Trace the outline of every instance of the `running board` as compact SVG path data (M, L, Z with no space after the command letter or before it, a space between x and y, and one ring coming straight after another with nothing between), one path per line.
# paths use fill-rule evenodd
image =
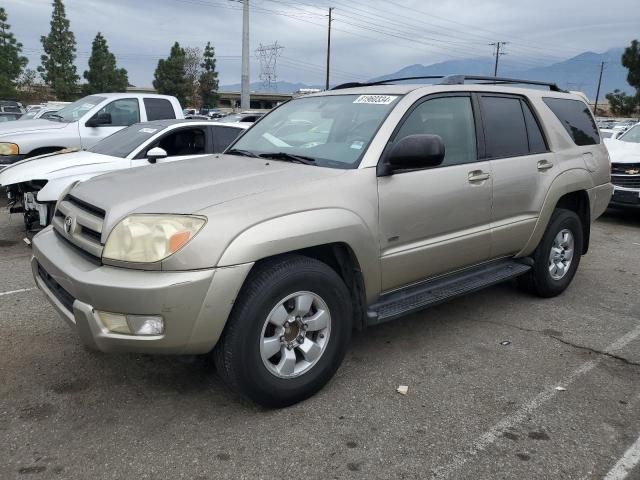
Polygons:
M376 325L448 300L519 276L530 270L530 259L522 258L517 261L512 259L504 259L484 264L457 272L449 274L389 293L381 296L377 302L369 307L367 314L367 325Z

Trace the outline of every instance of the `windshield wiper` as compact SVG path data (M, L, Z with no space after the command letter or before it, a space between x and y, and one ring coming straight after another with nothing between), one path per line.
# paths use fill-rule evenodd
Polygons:
M232 149L225 152L224 151L225 154L236 155L258 158L260 156L255 153L248 150L236 149Z
M308 165L316 165L316 159L312 157L297 155L285 152L270 152L268 153L260 153L258 157L292 162L305 164Z

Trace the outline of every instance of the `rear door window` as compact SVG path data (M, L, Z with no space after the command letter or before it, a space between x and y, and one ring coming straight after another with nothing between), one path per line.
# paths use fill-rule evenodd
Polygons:
M522 108L524 113L529 142L529 150L531 154L536 154L548 152L548 148L539 125L531 110L525 101L521 100Z
M174 110L169 100L160 98L144 98L143 102L145 106L148 121L167 119L174 119L176 118Z
M588 106L583 101L563 98L544 97L543 100L560 121L577 146L582 146L591 145L600 143L599 133Z
M525 118L521 104L521 100L517 97L481 95L480 101L484 126L486 153L487 158L499 158L529 155L529 143Z

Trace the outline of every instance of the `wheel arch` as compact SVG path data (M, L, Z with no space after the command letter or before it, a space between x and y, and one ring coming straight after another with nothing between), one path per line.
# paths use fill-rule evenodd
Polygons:
M593 187L591 175L585 169L573 169L562 173L554 180L549 189L535 227L524 249L517 254L517 257L528 256L535 250L542 238L553 213L556 208L564 208L575 212L581 220L584 240L582 254L587 253L590 237L591 215L590 200L587 191Z

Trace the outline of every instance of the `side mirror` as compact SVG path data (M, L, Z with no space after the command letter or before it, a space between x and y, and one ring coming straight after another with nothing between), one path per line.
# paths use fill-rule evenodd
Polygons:
M444 159L445 155L445 147L442 139L439 135L425 134L416 134L407 136L403 138L392 146L384 161L379 164L378 171L378 176L384 176L391 175L394 171L416 169L434 167L440 165Z
M154 147L148 151L146 155L147 159L150 163L156 163L157 160L166 158L168 156L167 152L163 149L159 147Z
M99 113L86 122L86 126L91 127L97 127L103 125L108 125L112 124L112 118L110 113Z

